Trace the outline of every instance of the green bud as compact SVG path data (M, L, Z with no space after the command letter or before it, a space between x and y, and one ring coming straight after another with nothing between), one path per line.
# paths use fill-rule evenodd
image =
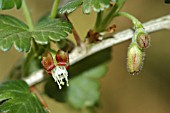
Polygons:
M137 43L131 43L128 49L127 58L127 64L128 72L129 70L130 74L135 75L139 73L142 68L144 58L144 54L140 48L137 48L139 47L135 44Z
M149 35L145 32L143 28L140 28L136 30L135 33L135 41L137 44L139 48L144 49L149 47L150 45L150 39Z

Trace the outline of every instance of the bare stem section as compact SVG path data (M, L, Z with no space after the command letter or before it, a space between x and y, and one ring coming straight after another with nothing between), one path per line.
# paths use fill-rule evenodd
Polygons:
M122 31L113 35L113 36L108 39L102 41L96 44L95 44L91 47L87 49L83 49L79 47L76 47L75 50L71 51L73 52L69 54L70 60L70 65L72 65L89 56L95 53L107 48L123 42L129 40L133 35L133 31L131 29L127 29L127 30ZM166 16L160 17L160 18L149 21L145 23L143 23L143 25L146 31L147 32L149 33L154 32L165 29L169 29L170 31L170 15L168 15ZM43 75L43 70L39 70L31 75L27 78L23 79L31 86L34 85L40 82L46 78L44 74Z

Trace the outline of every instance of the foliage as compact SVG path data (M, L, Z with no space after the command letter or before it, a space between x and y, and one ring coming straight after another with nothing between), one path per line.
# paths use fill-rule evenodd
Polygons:
M92 11L92 8L95 12L99 12L104 10L104 9L109 7L110 5L110 1L114 1L112 0L72 0L69 2L59 10L59 12L60 14L69 13L73 12L76 8L82 4L82 7L83 13L88 14Z
M18 9L21 8L22 2L22 0L0 0L0 10L3 10L10 9L14 7L16 5L17 10Z
M30 93L29 88L29 87L25 82L20 80L15 80L17 81L10 81L3 83L0 87L0 112L15 113L47 113L47 112L42 106L38 99L34 94Z
M6 51L10 49L13 44L14 44L15 48L20 52L24 51L28 52L30 50L31 44L31 39L34 38L35 42L37 42L39 44L48 44L49 40L56 41L60 41L60 40L65 38L66 37L68 32L71 32L71 28L72 28L71 24L64 20L60 19L52 19L46 18L42 20L39 22L38 23L33 30L29 30L28 26L19 20L11 16L5 15L0 15L0 49L4 51Z
M72 78L70 81L70 87L68 89L67 96L68 101L73 107L78 108L82 108L89 107L93 106L98 102L100 95L99 91L100 87L99 79L103 76L104 76L107 71L107 67L104 65L99 65L99 66L92 68L79 75L77 76L79 77Z

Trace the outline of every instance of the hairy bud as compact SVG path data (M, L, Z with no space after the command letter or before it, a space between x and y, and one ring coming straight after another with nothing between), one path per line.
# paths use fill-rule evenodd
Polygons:
M128 50L127 57L127 64L128 72L129 70L130 74L135 75L139 73L142 68L144 56L144 54L140 48L137 48L139 47L135 44L137 43L131 43Z
M149 47L150 45L150 39L149 35L145 32L143 28L139 28L141 29L137 29L135 32L135 40L139 48L144 49Z

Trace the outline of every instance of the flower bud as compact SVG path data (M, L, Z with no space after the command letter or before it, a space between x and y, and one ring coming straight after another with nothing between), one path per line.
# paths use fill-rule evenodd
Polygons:
M59 66L65 66L67 70L69 67L69 57L68 53L61 50L58 50L56 54L56 59L58 67Z
M44 68L47 72L49 72L53 69L55 68L54 62L52 57L51 53L47 52L49 53L45 53L42 57L42 61L41 62Z
M145 32L143 28L139 28L141 29L137 29L135 32L135 40L139 48L144 49L149 47L150 45L150 39L149 35Z
M144 56L144 54L140 48L137 48L139 47L135 44L137 43L131 43L128 49L127 58L127 66L129 72L131 72L129 73L133 75L138 74L138 73L142 68Z

